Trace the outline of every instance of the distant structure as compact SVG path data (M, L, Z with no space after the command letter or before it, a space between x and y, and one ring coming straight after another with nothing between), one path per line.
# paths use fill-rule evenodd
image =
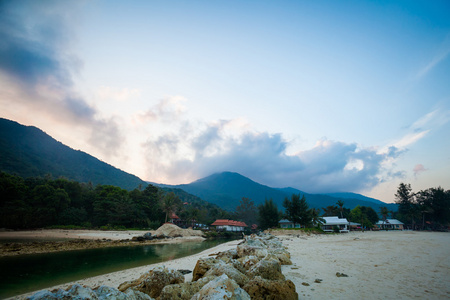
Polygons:
M243 222L236 221L225 219L218 219L210 226L215 226L217 230L222 230L236 232L241 232L245 230L245 227L249 227Z
M376 223L375 226L380 229L382 230L386 229L387 230L403 230L404 228L404 223L396 219L386 219L386 221L381 220Z
M329 217L322 217L323 221L323 223L321 226L322 230L326 232L333 232L336 225L339 229L339 232L349 232L349 221L345 218L340 218L336 216L333 216ZM279 224L281 228L294 228L294 224L291 220L283 219L279 221ZM295 224L295 228L301 228L299 224Z

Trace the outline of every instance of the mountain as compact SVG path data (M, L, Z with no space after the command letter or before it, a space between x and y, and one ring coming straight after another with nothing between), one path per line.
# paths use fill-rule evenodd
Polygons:
M352 193L320 194L310 194L294 188L272 188L258 183L248 178L237 173L228 172L214 174L191 183L171 186L154 184L165 187L174 187L182 189L189 193L199 197L222 208L232 211L238 206L243 196L252 199L256 205L262 204L265 199L273 199L279 208L283 208L282 204L285 197L291 197L292 194L303 194L311 208L320 208L336 204L338 200L345 202L344 207L352 209L358 205L373 207L378 213L380 206L385 206L392 210L397 210L396 205L385 203L379 200Z
M81 182L91 182L95 185L99 184L120 186L119 187L130 190L139 187L139 185L145 186L148 184L139 178L114 167L84 152L73 149L57 141L41 130L32 126L25 126L10 120L0 118L0 170L9 173L18 175L22 177L43 177L49 174L56 178L61 177Z

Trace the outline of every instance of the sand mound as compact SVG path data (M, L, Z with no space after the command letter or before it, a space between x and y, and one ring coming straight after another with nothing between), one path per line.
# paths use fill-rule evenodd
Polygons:
M159 235L164 235L170 237L181 237L198 236L202 236L204 235L202 231L200 230L187 229L183 229L173 224L169 223L165 223L155 231L154 235L158 236Z

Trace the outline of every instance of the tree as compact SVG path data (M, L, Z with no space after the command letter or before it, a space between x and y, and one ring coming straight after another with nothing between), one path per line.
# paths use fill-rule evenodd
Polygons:
M412 193L411 184L400 183L395 195L396 201L395 201L398 205L398 211L402 219L406 221L406 217L411 219L411 228L414 229L415 225L414 218L417 211L417 207L414 198L414 194Z
M168 216L169 216L173 213L175 213L176 209L180 207L182 203L178 196L176 196L173 192L169 192L164 195L161 201L161 206L162 210L166 213L165 218L165 222L167 222Z
M383 227L387 226L385 225L386 223L387 217L389 213L389 209L388 211L387 207L380 207L380 214L382 215L383 219Z
M321 216L320 218L320 209L318 209L312 208L310 211L311 219L313 226L315 226L317 227L323 224L324 224L324 220Z
M341 218L343 218L343 208L344 202L342 200L338 200L336 204L339 206Z
M244 222L249 226L250 226L256 223L258 214L257 213L257 208L254 203L250 198L243 197L240 201L240 206L239 204L236 208L236 218Z
M367 207L358 205L350 212L349 219L351 222L360 223L362 229L367 228L372 228L374 223L378 222L378 216L376 212L371 207Z
M323 206L322 210L324 211L323 216L337 216L339 212L338 206L330 205L324 208Z
M264 204L259 205L258 208L258 215L259 225L262 230L264 230L270 228L278 227L278 223L280 219L279 214L278 208L277 207L274 203L272 199L267 200L266 198Z
M302 226L306 227L311 225L311 217L308 204L307 203L304 194L300 200L300 194L297 195L293 193L290 200L286 197L282 205L285 207L285 214L288 220L294 223L294 229L296 224L300 224Z

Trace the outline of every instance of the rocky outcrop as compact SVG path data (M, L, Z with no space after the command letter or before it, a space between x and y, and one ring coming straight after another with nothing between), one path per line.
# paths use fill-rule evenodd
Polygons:
M298 295L296 292L294 283L290 280L270 280L259 277L261 276L256 276L242 288L250 295L251 299L255 299L292 300L298 300Z
M125 282L120 285L118 289L121 291L125 291L130 288L144 293L154 298L159 297L164 287L171 284L176 284L183 283L185 278L181 273L175 270L166 268L163 266L154 269L142 275L139 279L132 281Z
M62 300L75 299L80 299L107 300L105 299L114 300L152 300L151 297L141 292L135 290L129 289L124 292L122 292L117 289L111 287L105 286L101 286L95 289L92 289L88 287L84 287L78 284L74 284L66 290L61 289L52 291L44 290L36 293L25 299L32 300L45 300L58 299Z
M51 292L45 291L34 294L30 299L133 299L153 299L166 300L173 299L177 300L200 299L280 299L284 300L299 299L293 281L286 280L281 271L281 265L291 264L289 253L276 237L266 234L248 236L234 249L214 254L213 256L199 259L193 271L193 282L185 282L185 278L179 271L167 268L163 266L157 267L144 274L137 280L124 282L116 289L104 286L92 290L92 289L76 285L65 291L61 290Z
M158 238L159 237L167 237L171 238L178 237L193 237L191 236L203 237L204 233L200 230L187 229L183 229L173 224L169 223L165 223L155 231L154 236Z
M192 297L191 300L210 299L222 299L245 300L249 300L251 299L248 293L239 286L234 280L229 278L226 274L220 276L213 279L201 288L201 290Z

